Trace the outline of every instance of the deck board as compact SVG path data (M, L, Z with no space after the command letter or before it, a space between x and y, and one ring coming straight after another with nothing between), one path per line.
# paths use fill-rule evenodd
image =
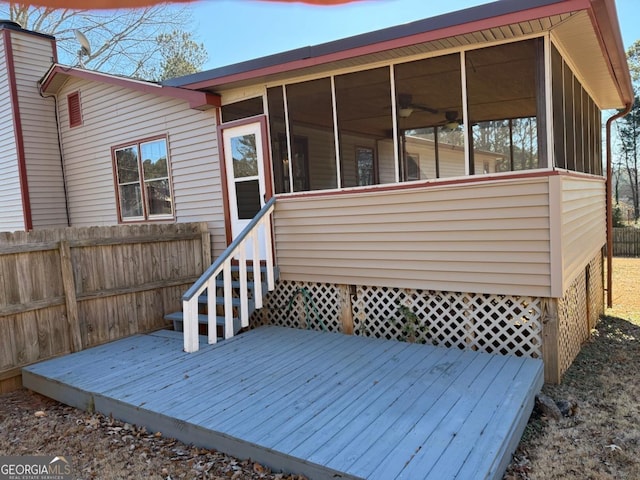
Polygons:
M384 398L401 389L403 384L410 380L410 373L401 370L396 372L392 370L382 375L377 375L376 379L378 388L361 388L357 394L353 396L352 401L342 407L333 417L326 419L322 423L317 422L295 432L289 438L278 444L278 448L293 455L307 456L327 444L331 444L337 434L349 423L354 422L349 427L351 432L354 432L358 424L354 419L359 419L366 413L368 408L376 408L378 404L385 404ZM433 349L431 361L436 362L448 352L444 349Z
M306 373L305 365L295 365L295 372L303 373L285 376L263 395L255 395L249 403L241 405L242 414L235 416L231 410L222 420L221 427L229 429L238 435L245 435L257 441L264 435L277 427L281 427L283 418L298 417L302 419L312 411L306 407L312 405L316 408L325 409L325 403L331 400L322 394L327 394L332 390L336 394L335 384L339 384L347 381L350 374L348 370L351 364L355 364L359 358L358 354L365 351L366 345L361 345L359 349L346 349L353 359L350 364L348 355L341 357L341 370L335 371L334 364L328 364L324 361L329 354L337 356L339 352L334 349L326 351L321 351L319 356L311 361L321 361L325 367L318 373ZM259 424L255 422L247 423L243 413L250 415L255 408L262 408L263 414Z
M254 432L255 441L272 443L279 450L289 452L307 436L327 427L330 421L344 411L351 410L349 416L354 417L353 408L357 399L362 397L365 392L371 392L378 379L389 374L387 355L392 355L399 362L411 353L402 344L390 345L381 351L382 344L368 347L368 354L376 354L363 368L361 362L356 362L354 366L339 359L336 374L322 386L306 385L293 404L278 405L287 420L283 426L277 428L278 416L274 417Z
M465 401L472 401L474 395L461 391L468 385L467 392L472 390L473 382L481 378L479 374L491 359L482 355L467 368L455 368L463 355L452 361L449 368L441 371L439 376L411 403L406 405L404 409L394 414L394 421L386 432L359 458L350 455L350 468L362 475L371 475L377 470L376 478L386 478L387 472L401 471L408 459L402 455L403 450L415 452L423 448L426 441L436 432L444 428L451 428L450 422L458 417L459 413L466 414ZM421 411L421 416L407 414L414 409ZM420 408L421 402L427 402L430 407ZM444 383L450 383L446 389L438 387ZM434 439L434 449L440 444ZM388 444L397 446L393 449L388 448ZM375 431L378 426L372 425L371 430Z
M500 479L532 410L534 396L542 387L542 361L337 334L273 327L261 327L216 345L201 344L201 349L192 355L182 352L182 335L167 331L135 336L30 366L23 370L23 383L29 388L80 408L91 408L182 440L262 462L274 469L306 474L310 479L346 478L395 479Z

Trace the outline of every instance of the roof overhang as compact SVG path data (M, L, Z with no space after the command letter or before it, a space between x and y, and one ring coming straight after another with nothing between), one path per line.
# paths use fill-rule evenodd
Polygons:
M159 84L78 68L70 67L54 64L40 82L42 93L55 94L71 78L76 78L118 86L147 94L178 99L187 102L190 108L198 110L207 110L221 105L220 96L214 93L198 91L186 88L159 85Z
M598 63L598 72L586 65L594 60L593 50L589 50L587 57L574 65L589 83L587 76L592 74L600 77L595 88L603 92L592 92L600 108L620 108L633 98L633 91L618 23L614 0L501 0L492 3L319 45L306 47L165 81L164 85L220 92L232 88L269 83L305 75L314 75L343 68L352 68L382 61L392 62L403 57L426 54L498 41L507 41L530 35L558 31L560 38L565 30L574 36L571 43L577 46L588 44L597 45L601 54ZM580 22L579 28L561 30L565 24L570 24L580 12L589 22ZM572 53L570 45L566 50ZM580 56L578 49L575 56Z

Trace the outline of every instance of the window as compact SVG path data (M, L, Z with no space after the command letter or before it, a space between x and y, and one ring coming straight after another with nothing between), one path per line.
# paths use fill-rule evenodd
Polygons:
M554 119L555 134L566 140L562 145L556 144L559 159L566 165L575 164L574 150L582 169L588 169L596 146L594 118L597 114L586 91L563 66L562 58L557 53L553 58L554 81L553 118L546 118L546 78L544 41L541 37L404 62L267 88L267 96L274 179L276 193L356 187L410 181L458 177L468 175L530 170L548 167L547 125ZM296 137L308 138L305 176L296 176ZM591 143L575 149L574 129L585 132ZM568 91L573 101L576 90L580 104L567 103L567 95L556 91L558 86Z
M420 163L419 154L411 153L406 153L406 180L409 181L420 180Z
M69 117L69 127L71 128L82 125L82 120L80 100L80 93L81 92L77 91L72 93L67 96Z
M372 152L375 147L378 152L383 174L382 179L385 183L395 182L395 161L393 147L393 117L390 72L389 66L375 69L335 76L335 89L337 124L338 130L341 183L343 187L370 185L378 182L377 163L373 163L373 152L371 155L370 170L367 174L362 170L365 160L354 156L354 149L359 146L368 147Z
M367 186L377 184L376 172L377 173L374 151L372 148L366 147L356 147L356 151L355 155L356 161L356 177L358 186Z
M222 122L229 122L254 116L261 115L264 113L262 96L249 99L222 106L221 108Z
M290 131L289 135L290 139L297 137L307 137L308 158L306 160L308 164L308 171L298 175L302 170L299 163L292 165L293 174L292 191L332 189L338 187L338 175L336 161L336 152L334 138L332 90L330 78L314 80L286 86L287 107ZM295 151L292 151L293 161L296 162ZM308 178L307 184L302 183ZM290 148L295 149L293 143Z
M117 199L119 207L119 221L138 221L173 218L173 202L169 178L169 169L166 137L138 142L119 147L113 148L113 154L117 188Z
M396 89L396 104L401 158L400 181L408 181L429 178L441 178L465 175L465 158L463 116L463 98L461 75L461 62L459 53L442 56L425 59L394 65L394 74Z
M600 111L594 101L564 60L556 47L552 45L551 54L552 61L553 111L554 154L556 167L598 175L602 175L601 150L601 136Z
M485 172L485 162L489 162L489 170L503 171L508 165L508 170L515 171L542 168L547 165L540 143L547 137L538 135L538 129L544 112L539 111L538 106L543 99L543 86L538 80L542 47L539 38L469 51L466 55L466 69L469 124L471 124L470 147L471 160L469 166L470 174L481 174ZM499 166L495 165L493 157L497 158L501 157L508 158L510 162L500 162Z

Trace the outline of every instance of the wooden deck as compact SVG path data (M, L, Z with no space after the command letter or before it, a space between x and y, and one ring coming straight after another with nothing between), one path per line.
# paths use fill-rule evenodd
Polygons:
M189 354L182 352L182 335L170 330L135 336L24 368L22 381L26 387L76 407L95 410L185 441L263 463L274 469L303 474L312 479L344 478L395 479L501 479L525 426L543 380L542 361L337 334L273 327L262 327L216 345L201 345L200 352Z

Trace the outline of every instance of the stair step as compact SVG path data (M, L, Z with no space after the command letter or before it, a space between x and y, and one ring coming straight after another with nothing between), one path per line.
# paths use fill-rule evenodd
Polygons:
M198 297L198 303L202 305L207 305L208 301L208 294L203 294ZM240 301L241 301L239 297L232 297L232 307L240 307ZM224 296L216 296L216 305L224 305ZM248 300L248 307L251 312L254 308L254 301L251 297Z
M234 272L238 272L239 270L239 266L237 265L231 265L231 271ZM248 271L246 272L252 273L254 270L253 265L247 265L246 270ZM266 266L262 266L261 264L260 269L260 271L265 274L266 270Z
M182 325L183 323L183 312L179 311L165 315L164 318L174 323L174 330L179 331L183 331ZM198 323L202 325L208 325L208 316L205 314L198 314ZM216 324L219 326L224 326L225 322L225 316L216 316ZM238 320L235 317L234 320Z

